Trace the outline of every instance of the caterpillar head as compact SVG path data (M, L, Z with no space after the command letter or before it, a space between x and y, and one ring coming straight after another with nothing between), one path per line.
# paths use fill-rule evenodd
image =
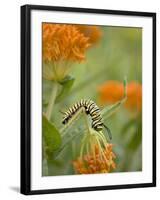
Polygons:
M62 124L65 124L63 125L67 124L68 120L68 118L64 118L62 121Z

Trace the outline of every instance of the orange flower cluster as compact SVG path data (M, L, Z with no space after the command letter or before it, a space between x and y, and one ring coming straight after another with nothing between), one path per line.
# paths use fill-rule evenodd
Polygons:
M83 33L85 36L89 38L89 42L92 44L97 43L100 39L102 37L102 33L99 27L98 26L86 25L78 25L75 27L77 27L79 31Z
M101 85L98 89L100 96L100 103L104 105L104 104L109 103L114 103L122 99L123 97L124 91L123 84L117 81L107 81L107 82ZM142 107L142 86L140 83L133 81L127 85L127 99L125 103L125 107L130 110L134 110L141 111Z
M85 53L86 49L90 46L89 42L89 38L87 37L76 28L76 26L72 25L64 25L66 24L61 25L59 24L43 23L42 27L43 35L43 59L45 62L54 61L65 61L63 60L70 61L77 61L79 62L84 60L85 58Z
M89 154L84 155L83 158L80 158L80 156L77 160L73 161L73 165L76 172L76 173L81 174L86 174L103 173L107 173L111 171L111 170L116 168L116 166L114 160L116 156L115 155L112 150L112 144L107 144L105 148L102 153L101 151L97 145L95 146L95 150L94 154L93 152Z

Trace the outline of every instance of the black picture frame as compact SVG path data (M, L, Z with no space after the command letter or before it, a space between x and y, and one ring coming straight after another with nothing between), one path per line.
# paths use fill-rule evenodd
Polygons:
M38 5L25 5L21 7L21 183L20 190L22 194L30 195L37 194L61 193L68 192L75 192L86 191L101 190L122 189L133 188L148 187L152 187L156 186L156 13L146 12L127 11L117 10L105 10L99 9L81 8L65 7L61 7ZM152 68L153 66L153 72L152 76L153 80L153 119L153 130L152 134L153 138L153 147L152 151L153 161L152 165L153 169L152 174L153 174L152 179L152 183L128 184L124 185L102 186L89 187L71 188L67 188L43 190L31 190L31 103L32 105L31 98L31 55L30 51L31 47L31 10L59 11L72 12L87 13L110 14L117 15L130 16L134 16L151 17L153 21L152 34L153 32L153 49L152 53L153 59Z

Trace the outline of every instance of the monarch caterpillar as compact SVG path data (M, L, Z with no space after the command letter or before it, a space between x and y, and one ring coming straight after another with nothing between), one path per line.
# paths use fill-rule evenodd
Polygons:
M110 139L112 138L110 129L103 123L103 121L99 107L91 100L89 100L81 99L80 101L76 103L72 106L65 112L62 114L64 114L62 122L62 124L67 124L78 111L82 108L84 108L86 114L90 116L92 120L92 124L91 124L93 129L97 131L101 131L103 128L104 126L107 131Z

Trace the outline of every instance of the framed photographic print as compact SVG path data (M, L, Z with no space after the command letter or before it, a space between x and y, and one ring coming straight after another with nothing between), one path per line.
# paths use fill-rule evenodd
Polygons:
M23 5L21 9L21 194L36 194L83 191L130 188L147 187L156 186L156 14L147 12L122 11L81 8L61 7L30 5Z

